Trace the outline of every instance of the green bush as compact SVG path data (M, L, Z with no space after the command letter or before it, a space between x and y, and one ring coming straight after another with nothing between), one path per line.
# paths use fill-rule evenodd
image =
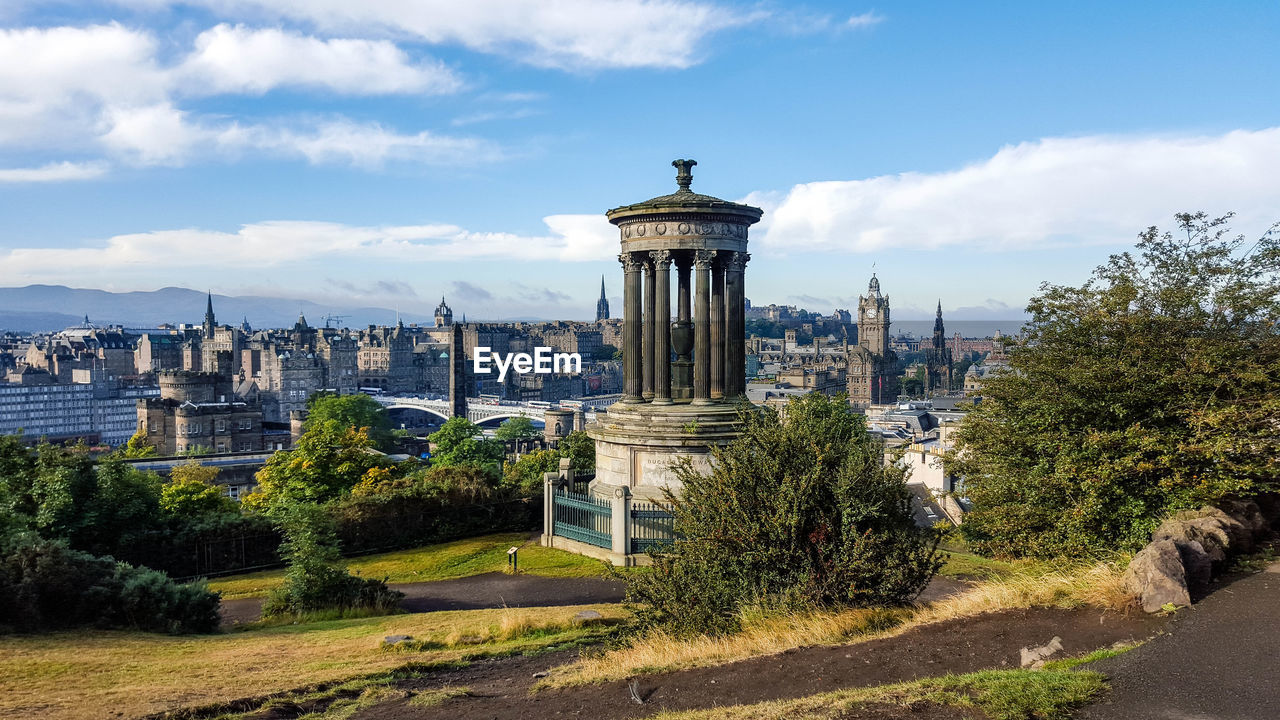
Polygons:
M219 623L219 596L202 584L184 585L176 583L162 573L69 549L64 541L39 539L31 534L11 540L0 559L0 625L19 631L34 631L88 626L179 633L215 631Z
M389 589L383 580L359 578L348 573L342 563L333 518L322 508L313 504L300 504L291 506L281 506L276 509L285 539L281 546L282 554L289 563L284 584L270 593L263 607L263 616L298 615L325 610L343 610L352 609L394 611L403 597L403 593Z
M940 565L936 536L915 526L902 469L884 466L882 445L866 433L863 418L852 412L844 398L829 398L815 393L794 400L787 406L785 422L773 409L742 408L743 436L725 448L714 450L715 462L710 475L699 474L686 461L675 468L684 489L669 497L678 541L653 553L653 570L633 580L628 600L636 604L640 622L682 632L724 633L739 629L741 613L750 608L805 608L896 604L910 601L922 590Z

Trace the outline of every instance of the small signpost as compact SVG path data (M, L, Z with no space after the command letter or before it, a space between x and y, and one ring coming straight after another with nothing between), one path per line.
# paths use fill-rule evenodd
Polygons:
M508 550L508 561L512 574L518 574L518 547L514 546Z

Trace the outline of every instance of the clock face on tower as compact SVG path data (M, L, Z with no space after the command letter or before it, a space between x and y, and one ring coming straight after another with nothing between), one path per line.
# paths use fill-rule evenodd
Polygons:
M871 306L866 309L865 314L867 318L874 319L877 314L877 309L875 306Z

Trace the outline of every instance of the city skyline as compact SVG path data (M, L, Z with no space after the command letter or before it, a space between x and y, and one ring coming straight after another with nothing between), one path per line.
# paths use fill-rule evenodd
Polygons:
M1041 281L1078 283L1110 252L1123 250L1146 225L1171 226L1174 211L1237 212L1236 231L1255 236L1273 223L1280 176L1280 100L1255 91L1280 69L1276 56L1260 53L1280 20L1277 9L1169 4L1156 13L1101 4L1008 10L930 5L927 11L815 3L803 6L618 0L605 13L576 5L511 4L505 17L481 2L460 8L375 1L343 15L326 3L120 1L71 5L33 1L9 3L0 16L0 255L0 287L44 283L124 291L183 286L224 294L296 297L326 304L392 307L427 316L442 293L476 317L591 318L603 272L612 304L621 302L616 236L603 211L673 190L672 157L698 158L693 189L765 209L750 239L755 266L746 293L756 303L794 304L821 312L854 305L874 267L894 299L897 318L929 318L940 295L949 319L1015 317ZM1187 101L1186 87L1213 87L1213 96Z

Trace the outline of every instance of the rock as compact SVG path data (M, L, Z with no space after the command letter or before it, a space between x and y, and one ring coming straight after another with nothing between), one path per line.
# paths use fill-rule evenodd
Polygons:
M1177 545L1170 538L1151 542L1132 559L1122 578L1125 589L1138 598L1144 611L1150 613L1158 612L1166 605L1187 606L1191 604L1185 571Z
M1223 529L1227 533L1230 543L1229 552L1234 553L1249 552L1253 547L1254 534L1251 528L1239 519L1233 517L1223 510L1215 507L1205 506L1198 511L1202 518L1210 518L1218 520Z
M1214 520L1206 518L1184 519L1171 518L1164 521L1152 535L1152 541L1170 541L1178 543L1198 542L1213 564L1217 565L1225 562L1229 538L1221 527Z
M1252 532L1254 539L1259 539L1269 531L1269 524L1257 502L1251 501L1227 500L1220 503L1223 510L1229 515L1243 524Z
M1189 590L1198 592L1206 588L1211 580L1212 572L1212 562L1202 545L1197 541L1174 541L1178 551L1184 569L1185 579Z
M1257 496L1256 501L1264 520L1272 527L1280 527L1280 493L1268 493Z
M1029 648L1025 647L1021 649L1021 667L1026 668L1038 669L1044 665L1046 660L1050 657L1063 649L1062 643L1060 637L1055 636L1046 644L1041 646Z
M412 636L406 635L388 635L383 640L383 645L394 645L412 640Z
M583 625L595 623L600 621L604 618L598 611L592 610L584 610L574 615L573 622L576 625Z

